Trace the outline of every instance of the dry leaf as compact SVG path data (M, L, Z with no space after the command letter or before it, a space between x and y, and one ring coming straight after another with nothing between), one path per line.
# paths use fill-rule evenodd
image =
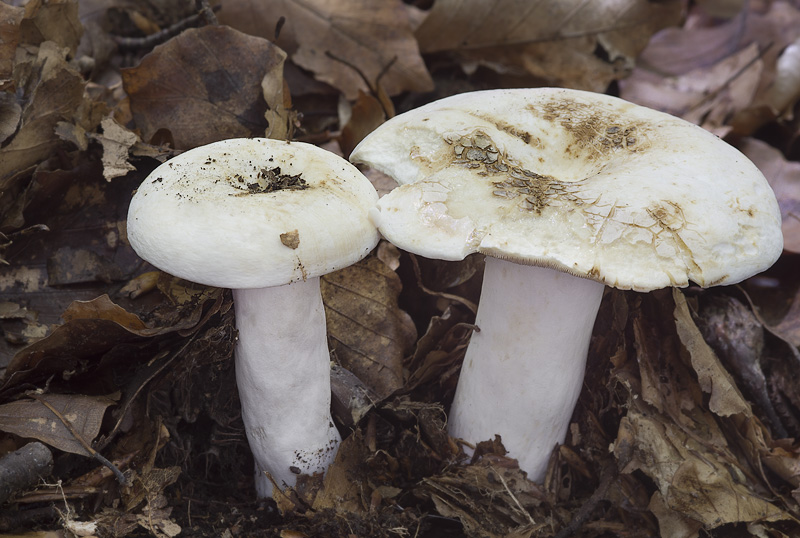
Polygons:
M130 148L139 140L135 134L122 126L109 116L101 121L102 134L93 134L89 136L99 142L103 148L102 162L103 166L103 176L109 181L117 177L123 176L136 169L128 160Z
M752 411L750 405L743 397L730 374L725 369L716 355L706 342L693 320L684 296L679 290L673 289L673 297L675 304L674 314L677 332L683 345L689 353L692 365L698 377L698 381L703 391L710 394L709 409L720 416L728 416L741 413L751 417Z
M699 522L708 530L727 523L759 521L775 521L787 518L787 514L763 497L750 490L745 476L728 462L721 459L721 454L710 453L695 438L683 432L673 424L637 404L621 422L620 431L628 429L636 444L634 460L623 470L628 473L638 468L655 481L659 493L668 508L686 518Z
M83 32L83 28L78 19L78 0L31 0L25 4L26 17L21 25L22 41L32 45L39 45L46 41L51 41L70 50L70 56L75 54Z
M784 239L784 249L791 252L800 252L800 163L786 160L780 151L764 142L751 138L746 138L738 141L737 146L764 174L777 197L782 217L782 231Z
M622 96L629 100L678 115L713 128L729 124L738 134L750 134L759 125L769 120L762 105L765 94L773 83L778 55L790 43L800 37L800 11L788 2L774 2L766 10L757 3L751 3L736 17L721 24L709 24L707 17L690 14L689 19L682 27L665 29L654 37L640 56L639 64L629 80L621 81Z
M422 52L454 51L473 65L483 64L502 72L509 70L524 71L550 82L575 88L604 91L610 81L624 76L633 66L634 59L645 46L654 32L677 21L681 10L679 2L644 3L633 0L612 3L584 2L580 0L536 2L521 0L499 0L491 2L480 0L441 0L436 2L416 34Z
M12 77L12 73L14 64L14 53L20 39L20 24L24 17L25 11L23 7L12 6L6 3L0 3L0 89L4 90Z
M729 56L712 66L704 66L678 76L664 77L659 73L649 72L644 69L638 69L627 79L620 82L621 97L635 103L667 112L702 126L719 134L726 134L718 129L726 124L730 116L750 105L761 78L764 63L759 60L759 51L756 43Z
M382 399L401 387L404 381L402 362L405 355L417 338L412 320L397 305L397 298L402 287L398 276L376 257L371 256L356 264L320 278L320 286L325 306L329 340L336 360L358 377Z
M58 417L39 400L22 400L0 405L0 430L27 438L34 438L62 451L81 455L90 456L88 452ZM86 443L91 444L99 432L106 408L116 403L109 398L78 395L48 394L37 397L58 411L70 424Z
M269 74L276 79L275 85L266 84L267 88L284 86L276 81L282 76L282 69L285 53L267 40L246 35L225 26L208 26L198 29L187 30L155 49L143 59L138 67L122 70L124 87L130 98L134 120L145 141L150 141L159 129L169 130L176 148L187 149L228 138L262 136L270 128L265 118L267 104L264 99L264 77ZM284 111L271 109L280 117ZM278 101L283 107L283 96Z
M358 71L365 77L369 84L376 84L379 75L386 71L379 81L388 94L393 95L406 91L430 91L433 85L413 37L407 11L401 0L282 0L266 3L256 0L226 0L218 16L221 22L244 32L273 40L290 55L295 64L315 73L316 78L341 90L348 99L355 99L359 90L370 90ZM332 58L331 55L352 65L354 69ZM279 24L279 36L275 36Z
M781 520L787 517L786 513L766 498L766 490L751 469L749 460L738 459L737 455L742 447L747 447L748 456L758 458L751 447L766 450L760 427L714 355L700 339L680 292L674 291L674 302L666 292L655 292L643 297L642 310L633 316L638 363L641 375L641 398L637 393L636 385L629 380L626 384L632 388L627 415L622 418L613 450L623 467L622 472L642 471L655 483L657 490L651 499L651 507L668 528L695 529L698 522L707 530L728 523ZM707 410L698 392L701 386L712 395L714 408L721 414L743 410L727 418L713 415ZM732 429L742 436L733 438L742 446L732 448L724 432ZM687 362L697 369L699 380L686 371ZM670 326L670 302L677 325ZM720 421L732 421L723 431Z
M0 186L6 187L10 177L50 157L55 150L62 142L55 133L55 126L62 121L69 121L83 102L84 80L66 61L67 49L61 48L51 41L46 41L39 48L19 47L17 53L16 71L18 87L25 88L23 99L22 115L18 129L0 151Z
M345 122L339 138L339 144L344 155L349 155L355 147L366 135L370 133L383 123L386 119L386 113L383 107L376 97L365 93L359 90L358 97L352 107L348 121Z
M440 475L424 479L421 490L431 498L441 516L456 518L460 520L468 536L487 537L531 536L533 531L549 527L544 523L535 521L530 513L543 501L543 495L538 486L528 480L524 472L520 471L515 460L501 456L489 454L484 456L476 464L460 467L455 467Z

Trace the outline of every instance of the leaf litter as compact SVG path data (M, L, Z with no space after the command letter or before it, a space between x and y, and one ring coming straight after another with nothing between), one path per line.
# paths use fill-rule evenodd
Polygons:
M0 532L42 531L57 536L664 536L793 536L800 528L800 386L796 383L800 341L796 162L799 158L796 73L788 66L796 45L798 12L792 2L699 2L686 10L684 3L414 2L231 1L219 6L196 3L30 1L23 6L0 5L0 289L0 318L4 336L0 350L0 455L38 439L55 453L54 471L32 490L18 491L0 510ZM446 432L447 412L480 297L481 257L450 264L414 257L382 242L375 255L322 279L334 378L334 416L346 439L326 477L306 477L271 501L256 501L231 358L236 339L231 294L161 274L137 258L125 239L125 214L132 191L155 166L182 150L231 136L295 138L347 154L362 137L388 117L438 97L472 89L545 84L606 91L683 116L727 138L758 164L778 194L787 249L774 268L733 288L644 294L607 290L595 328L584 386L565 444L554 450L543 484L529 482L497 438L479 443L472 459ZM365 171L382 193L393 186L374 171Z

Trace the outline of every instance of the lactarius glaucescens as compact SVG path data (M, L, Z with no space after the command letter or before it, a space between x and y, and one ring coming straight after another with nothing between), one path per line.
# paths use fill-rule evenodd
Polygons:
M274 487L263 471L268 471L280 487L294 485L298 473L323 473L333 459L341 438L330 415L330 363L319 277L360 260L377 244L378 234L367 213L377 201L377 193L370 183L352 164L332 153L308 144L267 139L231 139L192 149L157 167L134 194L128 213L128 238L136 253L166 273L202 284L233 289L238 340L235 352L235 365L243 419L256 467L256 486L259 496L270 496Z
M782 252L780 215L775 197L760 171L737 150L705 130L683 120L609 96L574 90L544 88L483 91L453 96L394 117L364 139L352 154L351 161L364 163L394 177L400 186L381 199L370 216L384 236L400 248L431 258L457 261L474 252L488 256L476 323L480 331L472 334L449 417L450 434L473 443L501 435L506 448L533 480L542 480L552 448L563 441L581 388L590 337L605 285L644 292L670 286L734 284L769 267Z

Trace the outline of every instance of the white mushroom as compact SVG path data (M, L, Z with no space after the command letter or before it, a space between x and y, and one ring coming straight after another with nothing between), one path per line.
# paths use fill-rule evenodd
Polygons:
M506 448L533 480L542 480L553 447L563 442L580 389L592 330L605 285L642 292L669 286L734 284L769 267L782 252L779 205L760 171L737 150L692 123L612 97L573 90L545 88L475 92L447 98L395 117L364 139L350 157L393 176L401 186L382 198L370 216L386 238L403 249L432 258L456 261L476 252L488 255L475 331L465 357L449 420L450 434L474 443L500 434Z
M264 471L268 471L280 486L294 486L297 474L323 473L333 459L341 438L330 415L330 373L324 313L318 277L354 263L370 252L379 237L367 214L378 198L370 182L351 164L332 153L307 144L264 139L231 139L192 149L157 167L140 186L128 208L128 237L134 250L143 258L167 273L202 284L233 289L238 341L234 358L243 419L256 467L256 488L259 496L270 496L273 488Z

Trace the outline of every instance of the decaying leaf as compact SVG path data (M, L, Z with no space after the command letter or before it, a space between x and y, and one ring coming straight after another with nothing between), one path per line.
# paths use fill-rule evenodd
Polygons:
M685 299L678 290L673 296L676 326L670 330L668 324L655 321L668 312L664 292L651 293L643 301L644 306L651 305L652 322L638 314L634 318L637 346L637 358L642 374L642 398L630 399L628 412L621 422L613 450L624 466L622 472L629 473L639 469L653 480L657 489L651 500L652 509L668 529L684 528L690 537L700 527L711 529L727 523L782 520L789 516L772 502L764 485L755 480L751 462L737 458L737 450L730 445L722 429L724 420L733 420L749 443L756 442L766 451L766 446L750 409L715 356L703 341L687 310ZM711 407L717 418L705 409L693 385L711 394ZM698 382L687 374L687 360L698 375Z
M429 91L432 87L432 81L419 53L416 42L413 37L406 8L400 0L347 0L335 2L320 0L283 0L267 3L256 0L232 0L226 1L219 15L220 21L249 34L273 40L288 53L296 64L315 73L316 78L341 90L348 99L355 99L359 90L369 90L362 76L372 85L385 70L380 82L390 96L405 91Z
M675 303L675 309L674 313L677 332L682 344L688 351L693 369L697 373L699 385L705 393L710 394L709 409L719 416L727 416L738 414L752 415L752 410L748 402L744 400L733 379L704 339L700 331L695 324L690 313L684 295L679 291L674 289L673 296Z
M0 430L27 438L34 438L62 451L88 456L90 455L81 441L76 438L64 422L46 406L45 402L61 414L85 443L90 444L98 436L105 411L109 406L115 404L114 400L104 397L96 397L80 395L50 394L40 396L36 399L21 400L0 405Z
M11 80L14 63L14 52L19 42L21 29L20 24L26 14L24 8L10 5L6 3L0 3L0 89L4 90Z
M638 104L662 110L701 125L707 129L725 134L721 129L726 123L731 115L745 108L751 103L762 76L763 66L757 44L752 44L710 66L703 66L680 75L666 78L660 74L641 69L634 71L631 77L621 83L621 97Z
M641 55L640 60L630 79L621 82L622 96L635 102L681 116L725 134L730 128L739 134L749 135L760 125L772 119L762 105L774 81L778 56L786 47L800 36L800 11L789 2L775 2L768 11L753 3L748 3L737 16L719 24L707 24L703 14L692 13L684 26L664 29L653 38Z
M751 138L746 138L738 141L737 146L764 174L776 195L781 212L782 220L782 229L784 240L784 249L793 252L800 252L800 163L789 161L783 156L779 150L761 141Z
M354 265L320 278L320 286L325 307L330 347L337 361L353 373L383 399L404 384L402 360L416 338L416 332L412 321L397 305L397 298L401 289L400 279L378 257L369 257Z
M130 95L133 117L145 141L150 141L159 129L169 130L176 148L187 149L227 138L262 136L269 130L272 137L285 134L286 126L268 125L265 116L268 104L264 98L262 84L265 76L276 78L276 82L267 86L282 89L282 69L285 53L267 40L246 35L225 26L209 26L198 29L187 30L156 49L145 57L139 66L122 71L125 90ZM287 123L285 111L272 108L272 112ZM282 96L270 106L284 106Z
M108 180L123 176L136 168L128 162L130 149L138 140L136 134L124 128L110 116L103 119L101 123L103 134L90 136L102 144L103 150L103 176Z
M61 142L55 131L56 123L63 121L70 121L74 113L82 103L85 83L79 73L67 63L66 56L68 51L51 41L46 41L37 48L26 47L18 49L16 68L18 75L18 84L25 89L25 103L18 129L0 152L0 179L5 187L10 177L48 158Z
M633 68L635 58L656 31L677 21L680 14L679 2L643 3L629 0L612 3L569 1L528 2L517 0L501 0L496 2L445 0L436 2L416 33L422 52L454 51L463 59L475 65L486 65L502 72L509 71L527 72L546 81L575 88L603 91L611 81L620 78Z
M519 470L515 460L498 455L486 455L477 463L464 467L455 468L445 473L424 480L421 488L433 501L439 513L444 516L458 518L463 524L468 536L509 537L530 537L534 532L550 527L549 522L535 521L531 513L545 498L539 487L527 480L525 473Z

